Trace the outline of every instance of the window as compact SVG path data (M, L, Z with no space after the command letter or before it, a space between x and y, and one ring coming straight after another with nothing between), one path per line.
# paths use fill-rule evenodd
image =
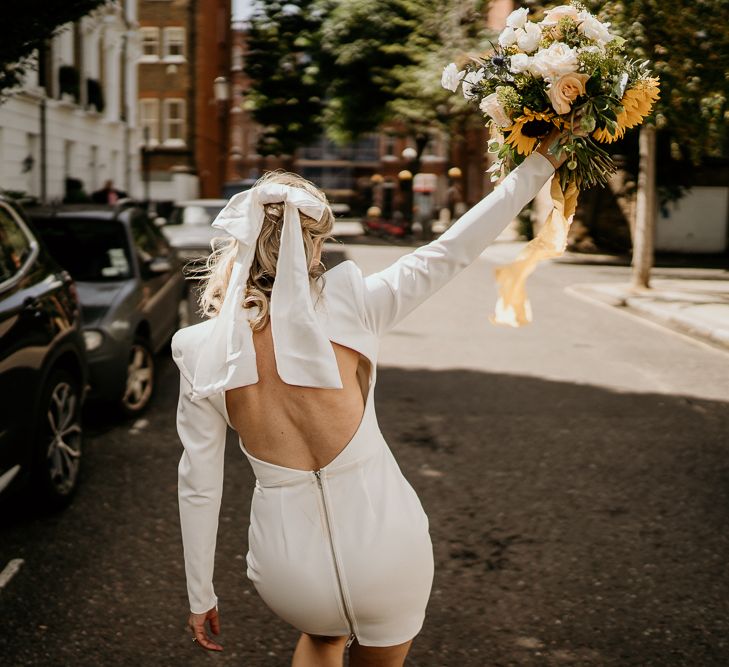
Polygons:
M100 282L130 279L132 268L129 245L125 228L121 222L90 218L76 218L60 217L48 218L40 217L34 219L35 225L52 256L78 282Z
M185 57L185 30L181 27L167 27L163 29L164 39L164 59L168 61L184 61Z
M166 99L164 102L164 144L169 145L185 146L185 101L182 99Z
M32 256L34 247L26 231L18 225L13 215L5 205L0 205L0 286L16 277L21 273Z
M152 146L158 144L160 136L159 129L159 99L142 99L139 103L139 107L140 125L143 131L142 140L143 144L149 143Z
M140 29L142 40L142 55L140 60L143 62L154 62L159 59L160 51L160 33L159 28L153 27L144 27Z

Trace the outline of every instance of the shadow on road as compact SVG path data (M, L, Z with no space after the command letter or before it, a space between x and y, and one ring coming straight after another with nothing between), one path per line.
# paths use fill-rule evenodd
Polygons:
M425 625L407 663L415 667L479 667L501 665L641 665L729 665L728 625L729 491L729 403L676 396L622 392L531 377L460 370L436 371L381 368L378 375L377 406L381 428L429 515L437 570ZM87 442L85 475L75 503L63 514L0 526L0 565L15 557L26 560L21 570L0 594L5 615L0 654L11 665L204 665L214 658L218 665L277 667L288 664L298 634L266 609L244 575L249 506L254 480L235 440L228 438L225 479L214 585L220 598L224 654L209 656L193 645L185 626L187 607L176 493L176 467L182 449L173 427L178 383L173 363L166 358L157 395L146 425L119 424Z

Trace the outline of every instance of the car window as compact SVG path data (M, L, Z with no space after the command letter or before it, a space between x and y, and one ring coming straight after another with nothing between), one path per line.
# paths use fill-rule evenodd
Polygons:
M219 206L188 205L174 208L170 217L168 224L173 225L201 225L208 226L214 221L218 214L223 208Z
M143 215L133 217L131 224L133 237L137 252L142 262L146 262L158 257L163 257L169 255L169 247L163 236L151 222Z
M53 217L34 219L35 226L55 260L68 271L76 281L98 282L127 279L132 275L131 258L127 234L122 222L89 218L79 218Z
M0 283L4 283L17 275L22 269L25 263L32 253L32 246L31 241L25 232L18 224L12 215L4 206L0 204Z

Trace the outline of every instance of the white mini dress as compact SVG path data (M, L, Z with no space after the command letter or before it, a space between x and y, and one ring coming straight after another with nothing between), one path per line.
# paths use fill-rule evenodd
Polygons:
M315 472L278 466L250 455L238 441L256 476L248 535L247 576L270 609L300 631L321 636L354 636L362 646L393 646L414 638L422 627L433 578L433 553L426 515L415 492L402 473L378 426L374 400L379 338L477 257L554 174L553 165L541 154L533 153L487 196L434 241L410 252L382 271L364 277L354 261L343 262L322 275L322 298L317 301L316 314L329 340L358 351L370 364L361 364L358 374L365 401L363 417L352 439L330 463ZM177 427L184 449L178 467L178 497L190 611L202 614L218 604L213 575L219 510L222 495L225 436L229 423L223 391L200 400L191 400L192 374L212 320L177 331L172 342L173 357L181 372Z

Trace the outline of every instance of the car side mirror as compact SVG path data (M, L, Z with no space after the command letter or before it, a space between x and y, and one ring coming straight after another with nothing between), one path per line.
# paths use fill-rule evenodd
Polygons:
M157 275L171 272L173 268L172 262L168 259L163 257L159 257L151 259L147 264L147 271L151 274Z
M167 223L167 219L163 217L159 216L155 218L154 218L153 222L156 227L162 227Z

